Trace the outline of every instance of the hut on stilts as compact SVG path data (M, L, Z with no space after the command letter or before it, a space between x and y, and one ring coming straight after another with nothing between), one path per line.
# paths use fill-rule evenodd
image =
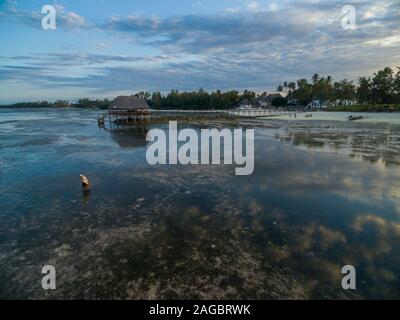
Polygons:
M114 101L111 107L106 114L103 119L103 124L106 118L108 119L110 130L114 131L118 131L127 127L134 125L142 125L148 123L150 119L150 110L149 106L144 98L140 98L136 96L118 96ZM99 117L99 125L101 119Z

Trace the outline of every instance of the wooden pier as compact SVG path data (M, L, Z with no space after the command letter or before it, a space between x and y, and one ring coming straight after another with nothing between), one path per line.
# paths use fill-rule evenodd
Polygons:
M271 108L267 109L234 109L228 112L239 117L257 118L264 117L272 117L285 115L292 114L296 114L301 112L303 111L298 110L294 111L290 111L284 108Z
M285 108L253 109L239 109L217 110L151 110L145 100L133 96L116 98L113 108L98 118L98 125L105 128L108 122L108 129L112 131L120 131L133 126L172 121L211 120L236 120L245 118L250 119L255 119L265 117L273 117L304 112L301 110L290 111Z
M159 122L193 120L208 120L206 119L215 120L220 119L224 120L233 119L241 119L245 118L252 119L267 117L275 117L285 115L301 113L298 111L290 111L282 109L264 109L243 110L233 109L231 110L158 110L138 111L116 110L110 110L105 114L99 117L98 120L99 126L105 126L105 123L108 122L108 127L112 130L117 130L125 126L129 126L138 124L155 123Z
M108 112L102 115L98 119L98 126L106 128L106 123L108 123L108 129L112 131L121 131L127 128L128 129L138 124L145 124L150 121L151 116L150 113L150 109L145 99L134 96L118 96L114 101L112 108L108 110Z

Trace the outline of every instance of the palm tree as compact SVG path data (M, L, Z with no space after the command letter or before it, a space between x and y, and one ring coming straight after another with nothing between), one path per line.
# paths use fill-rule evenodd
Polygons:
M312 80L313 84L316 84L320 79L320 77L317 73L312 76Z

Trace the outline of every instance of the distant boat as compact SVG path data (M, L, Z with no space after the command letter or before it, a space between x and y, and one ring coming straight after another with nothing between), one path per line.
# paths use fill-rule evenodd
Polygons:
M363 116L354 116L350 115L348 118L349 121L353 121L363 119Z

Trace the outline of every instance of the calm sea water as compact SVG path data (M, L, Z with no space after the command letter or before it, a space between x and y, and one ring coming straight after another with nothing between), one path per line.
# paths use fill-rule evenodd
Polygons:
M276 119L243 122L236 125L256 128L255 155L255 170L252 176L235 176L233 166L149 166L145 159L145 142L139 133L129 135L113 134L97 127L97 112L84 110L0 110L0 298L128 298L134 299L215 298L273 298L325 299L334 298L400 298L400 127L398 114L390 114L391 121L348 122L314 117L313 121L288 121ZM47 264L55 265L57 272L57 289L46 293L41 287L41 267ZM357 273L357 290L349 292L341 289L341 268L348 264L355 266ZM79 177L80 172L91 178L93 186L89 194L82 194Z
M363 119L356 120L359 123L375 123L400 124L400 118L399 114L395 113L363 113L333 112L313 112L311 117L306 117L306 115L310 115L310 113L301 113L296 115L296 118L292 115L285 115L277 117L277 119L288 120L302 120L313 121L317 120L332 121L343 121L347 122L350 115L357 116L363 116Z

